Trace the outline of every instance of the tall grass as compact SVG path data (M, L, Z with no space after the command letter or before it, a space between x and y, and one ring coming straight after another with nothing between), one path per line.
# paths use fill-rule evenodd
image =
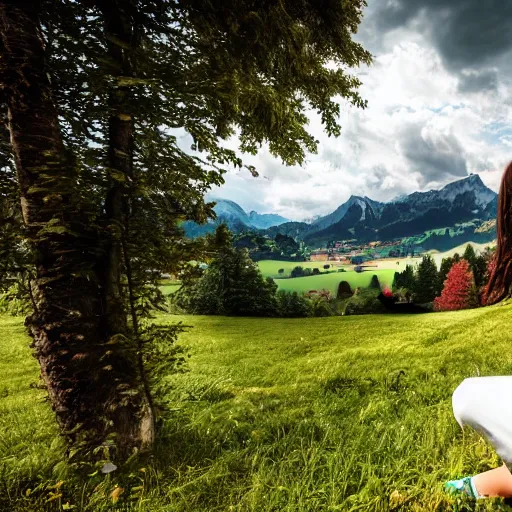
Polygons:
M327 511L400 510L422 511L445 510L506 510L500 500L483 501L473 506L444 495L442 481L495 467L500 463L494 451L475 431L461 430L451 415L451 393L466 376L511 374L512 364L507 326L512 310L509 306L461 312L410 316L376 316L306 319L253 319L210 317L159 317L158 322L182 321L194 327L180 337L191 354L187 373L164 377L172 387L165 398L168 412L160 427L160 439L151 458L137 461L108 477L91 476L79 477L60 462L64 454L41 390L29 387L38 374L19 321L0 319L0 389L8 389L8 402L0 397L2 437L0 444L0 504L7 510L62 510L75 505L75 510L192 511ZM116 485L124 490L114 504ZM46 501L57 494L63 495L50 502Z

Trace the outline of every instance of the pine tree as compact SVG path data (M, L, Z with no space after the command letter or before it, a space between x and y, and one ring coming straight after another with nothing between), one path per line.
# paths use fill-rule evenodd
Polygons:
M400 289L404 288L411 291L415 288L416 279L414 271L414 267L411 265L406 265L406 267L403 271L399 273L395 273L394 285L394 289Z
M463 259L453 265L447 277L441 296L435 299L434 306L437 311L447 311L467 309L474 306L474 293L475 291L473 275L471 271L469 263Z
M476 254L472 245L471 244L467 244L466 248L462 257L464 259L469 263L471 267L473 267L476 260Z
M263 277L258 267L249 257L247 249L238 250L230 246L223 248L211 262L200 278L187 280L175 296L178 306L193 314L210 315L245 316L277 316L276 290L277 286L272 279Z
M381 288L379 279L377 275L373 275L370 282L369 287L371 289L376 289L380 290Z
M444 286L444 283L451 268L454 263L454 261L452 257L448 257L442 259L439 272L439 279L441 286Z
M418 267L414 291L416 303L427 303L431 302L440 294L441 290L438 270L435 262L431 255L427 254L422 259Z

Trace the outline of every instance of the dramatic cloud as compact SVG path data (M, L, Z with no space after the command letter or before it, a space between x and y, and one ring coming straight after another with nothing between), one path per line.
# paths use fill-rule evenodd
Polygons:
M512 50L512 41L510 37L510 31L512 27L512 3L499 0L449 0L398 0L378 1L374 0L375 8L373 15L377 30L384 34L391 30L406 27L413 28L427 36L432 44L438 51L448 66L457 69L484 66Z
M354 194L386 202L402 194L439 187L472 173L478 173L487 185L497 191L502 170L512 156L512 88L508 60L512 55L512 42L508 30L512 22L512 5L506 2L473 0L370 0L357 39L374 54L374 65L355 71L363 83L360 94L368 100L368 108L361 111L342 102L342 135L336 140L324 134L318 114L310 113L309 130L320 142L318 155L310 155L304 167L286 167L263 147L257 156L244 156L245 163L257 166L261 178L252 178L248 172L232 170L226 177L226 184L211 195L236 200L244 209L278 213L291 219L302 220L329 213ZM190 147L190 140L183 134L183 148ZM234 150L239 142L235 138L227 143Z

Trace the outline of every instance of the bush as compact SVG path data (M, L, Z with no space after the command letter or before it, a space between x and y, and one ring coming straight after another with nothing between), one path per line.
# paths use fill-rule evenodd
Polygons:
M373 275L370 283L369 288L373 290L380 290L381 289L380 282L377 275Z
M6 313L13 316L26 316L32 312L32 303L31 305L28 289L19 282L15 282L3 293L0 294L0 313Z
M276 294L277 304L277 313L280 317L289 318L298 318L311 316L312 312L312 309L310 301L296 292L289 292L281 290Z
M332 300L329 296L322 295L318 295L311 300L311 305L312 315L315 317L323 317L334 316L337 314L336 305L336 301Z
M377 298L380 293L380 290L375 290L371 289L362 291L358 294L351 297L347 302L345 306L344 315L355 315L370 314L385 313L386 310L382 303Z
M339 284L337 292L337 296L336 296L338 300L343 300L352 297L353 293L349 283L346 281L341 281Z
M312 274L315 275L316 275L320 274L320 270L317 268L313 268L312 270Z
M293 278L300 277L304 276L304 268L300 266L297 266L293 268L290 274L290 277Z

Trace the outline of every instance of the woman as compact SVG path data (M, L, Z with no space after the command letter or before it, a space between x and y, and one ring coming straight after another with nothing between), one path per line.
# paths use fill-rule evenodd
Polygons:
M474 476L448 482L444 486L448 492L466 494L476 499L486 497L512 497L512 474L508 468L512 468L512 409L503 405L510 402L512 380L510 376L482 377L465 379L455 391L452 398L454 415L461 426L468 425L483 433L492 443L505 464L498 468ZM497 245L495 259L492 266L488 284L483 297L485 304L495 304L511 296L512 272L512 161L505 170L499 190L497 220Z

